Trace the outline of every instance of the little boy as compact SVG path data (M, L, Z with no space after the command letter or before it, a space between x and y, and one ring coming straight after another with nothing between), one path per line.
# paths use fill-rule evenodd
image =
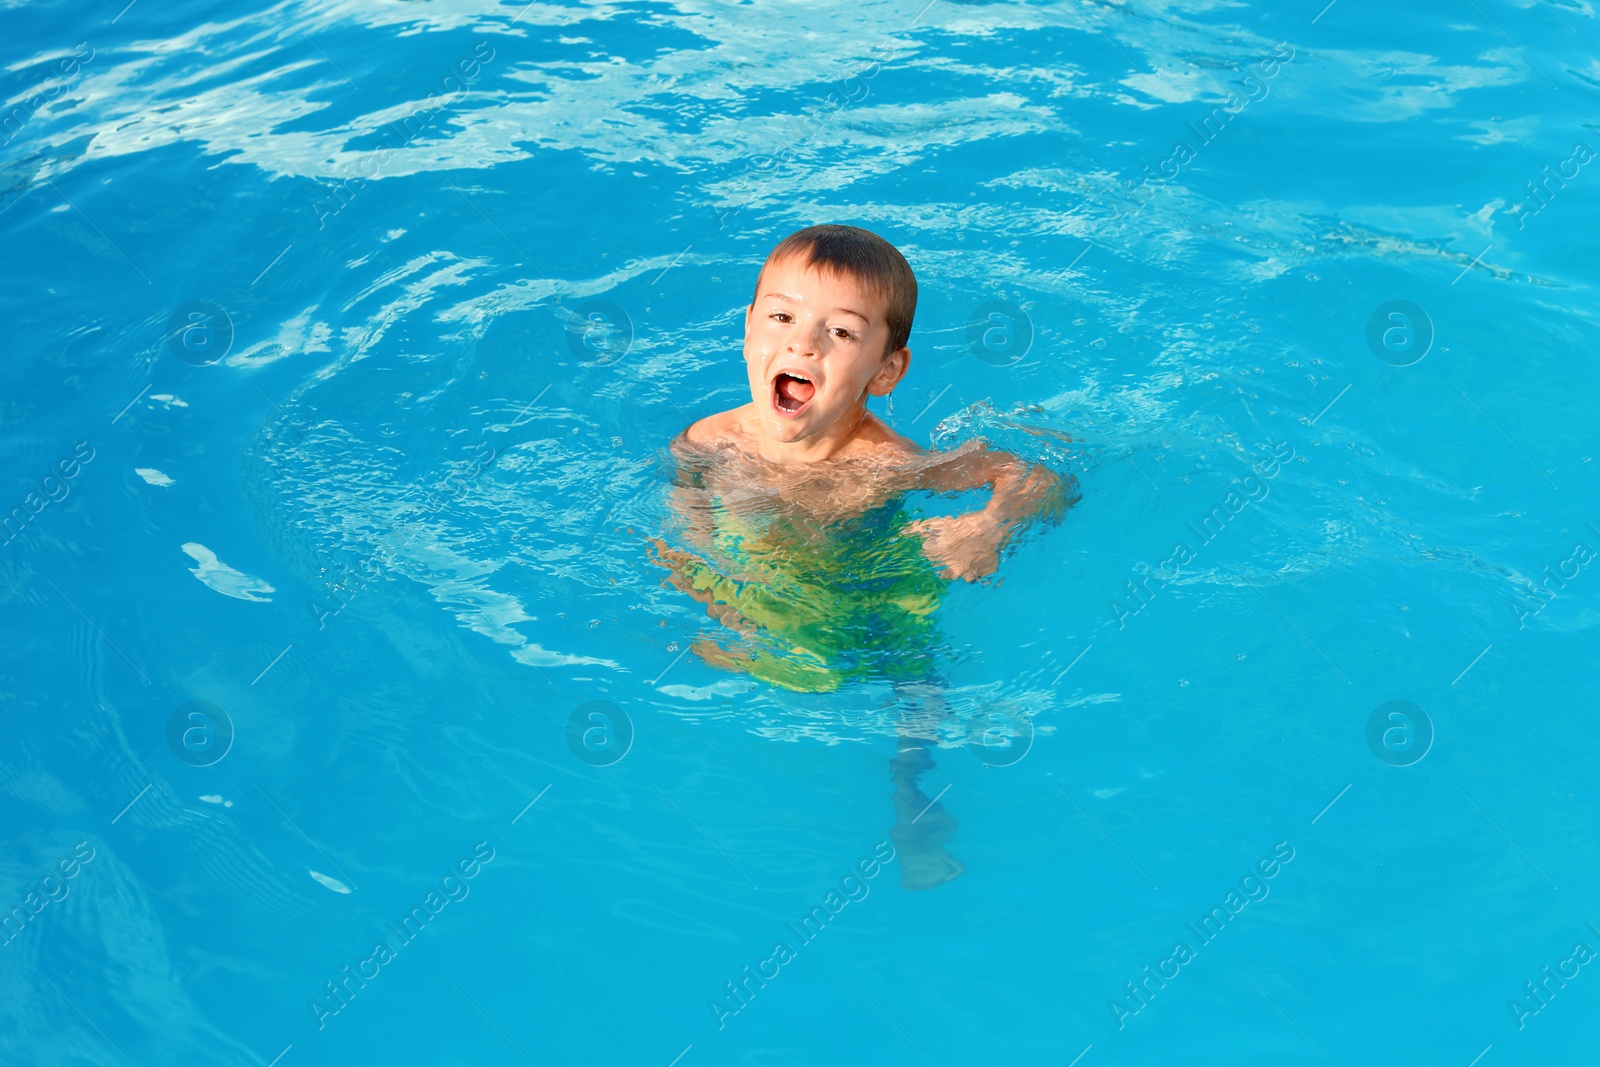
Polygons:
M745 317L743 354L753 402L692 423L671 446L680 470L673 504L695 555L655 543L673 584L704 604L709 614L745 637L736 650L702 639L693 648L710 665L742 672L789 690L832 691L849 679L885 678L907 683L935 678L933 614L950 579L977 580L997 570L999 553L1029 517L1060 514L1067 502L1056 474L973 442L949 452L928 452L867 411L867 396L889 396L909 369L917 284L908 262L889 242L861 228L824 224L801 230L776 245L764 264ZM955 823L938 807L909 822L923 798L914 780L931 762L925 748L932 738L905 737L893 767L903 879L911 888L928 888L958 875L962 868L939 847ZM900 503L913 490L954 493L989 487L987 506L963 515L913 520Z

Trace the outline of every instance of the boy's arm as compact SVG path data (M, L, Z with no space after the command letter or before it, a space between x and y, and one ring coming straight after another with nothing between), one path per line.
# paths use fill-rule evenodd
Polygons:
M992 496L983 509L957 516L926 519L909 527L923 536L925 553L933 560L945 564L944 576L974 581L997 570L999 552L1026 520L1035 517L1058 518L1069 504L1059 476L1045 467L1028 464L1016 457L984 447L956 457L929 470L919 487L939 492L959 492L989 486Z
M715 536L714 520L708 505L709 495L703 485L705 450L714 440L705 431L707 419L690 426L671 443L670 450L677 465L674 484L669 491L669 508L679 521L684 541L689 547L706 554L712 553ZM721 602L710 587L717 583L704 580L716 576L715 569L704 560L690 553L675 549L659 538L651 538L655 561L669 572L668 582L705 606L709 616L736 630L747 633L755 626L734 608Z
M691 546L701 551L710 551L714 534L711 516L705 504L707 495L702 487L700 470L704 460L697 429L700 424L694 424L673 440L669 447L677 466L674 483L669 491L669 508L679 521L686 541Z
M992 489L990 501L981 512L995 522L1010 525L1034 516L1055 518L1065 510L1066 500L1060 476L1046 467L1027 463L1008 453L992 450L985 446L933 468L927 487L940 492L958 492L988 486Z

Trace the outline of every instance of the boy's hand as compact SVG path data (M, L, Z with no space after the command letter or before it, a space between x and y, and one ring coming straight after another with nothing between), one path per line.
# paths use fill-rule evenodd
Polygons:
M998 567L998 555L1009 534L1008 525L997 522L982 510L957 516L929 518L909 524L905 529L922 537L924 554L934 562L946 565L942 575L947 578L959 578L972 582L995 572Z
M1061 477L1044 466L1030 466L1011 456L983 449L975 453L955 454L944 468L935 468L935 476L924 487L940 492L958 492L986 485L991 486L991 499L983 509L957 516L926 519L909 524L907 529L922 536L924 553L933 562L945 564L944 577L975 581L997 571L999 552L1021 524L1035 517L1057 518L1073 501L1067 497Z
M697 589L688 575L698 568L708 568L708 564L691 554L674 549L657 537L649 540L654 548L658 562L669 571L668 582L676 588L705 605L708 615L734 630L749 634L757 629L755 624L731 606L717 601L711 592ZM705 653L697 648L697 654L705 659Z

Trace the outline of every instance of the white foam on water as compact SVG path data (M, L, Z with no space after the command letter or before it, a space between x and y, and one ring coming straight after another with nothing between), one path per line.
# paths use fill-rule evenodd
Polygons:
M325 875L315 870L307 869L310 876L319 883L331 890L338 893L347 895L351 894L351 889L341 881L330 876Z
M194 542L187 542L180 547L199 564L190 572L210 588L227 596L257 602L270 602L271 597L256 594L275 592L275 588L263 580L243 573L225 564L207 546Z

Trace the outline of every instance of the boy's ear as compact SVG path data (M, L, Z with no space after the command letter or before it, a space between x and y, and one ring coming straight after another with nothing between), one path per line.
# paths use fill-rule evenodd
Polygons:
M908 371L911 359L911 350L907 347L903 347L890 353L884 360L878 371L868 383L867 390L872 396L883 396L891 393Z

